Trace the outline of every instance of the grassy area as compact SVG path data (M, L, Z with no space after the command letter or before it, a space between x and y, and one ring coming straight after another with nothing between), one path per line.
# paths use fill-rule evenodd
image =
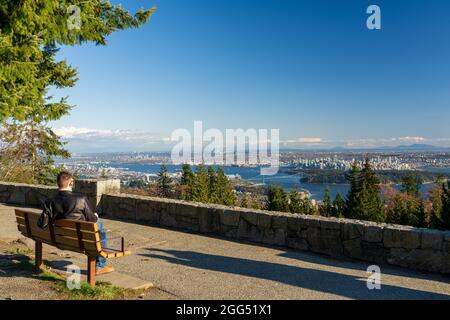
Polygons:
M83 281L80 285L80 289L69 289L65 278L44 268L37 271L33 262L29 256L24 254L22 250L18 251L10 252L10 259L6 260L0 261L0 269L13 269L25 272L31 277L49 283L52 288L62 295L64 299L85 300L118 300L134 298L138 296L142 293L140 290L133 290L116 287L109 283L97 281L96 286L93 287Z

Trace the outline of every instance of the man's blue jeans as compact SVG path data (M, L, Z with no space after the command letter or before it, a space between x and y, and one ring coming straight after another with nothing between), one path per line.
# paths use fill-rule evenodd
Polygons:
M99 231L101 244L102 247L106 246L107 242L107 237L106 230L103 225L103 224L99 218L97 222L97 223ZM96 268L99 269L106 267L106 263L107 259L102 257L97 257L96 260Z

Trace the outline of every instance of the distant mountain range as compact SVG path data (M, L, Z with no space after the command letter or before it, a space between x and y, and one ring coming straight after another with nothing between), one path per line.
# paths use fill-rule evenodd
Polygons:
M385 147L379 148L377 149L386 150L432 150L448 150L449 148L440 147L427 144L413 144L409 145L403 145L392 147Z
M412 144L410 145L388 146L373 147L361 148L351 148L340 146L329 148L314 148L308 149L296 148L282 149L279 151L322 151L339 152L350 151L354 152L357 151L363 152L364 151L446 151L450 152L450 148L446 147L442 147L426 144Z

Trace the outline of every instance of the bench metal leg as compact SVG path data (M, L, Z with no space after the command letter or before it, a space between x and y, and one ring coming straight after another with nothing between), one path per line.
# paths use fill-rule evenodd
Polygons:
M42 242L40 241L35 241L35 266L38 270L41 268L42 264Z
M87 278L88 282L91 286L95 286L96 280L95 282L96 268L96 259L88 256L88 265Z

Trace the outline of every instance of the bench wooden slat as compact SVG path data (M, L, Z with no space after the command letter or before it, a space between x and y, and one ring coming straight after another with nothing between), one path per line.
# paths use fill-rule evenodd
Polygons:
M79 244L79 240L77 238L73 238L59 235L55 235L55 239L56 243L58 246L63 245L68 245L68 246L80 248L81 251L83 251ZM82 239L85 251L101 251L101 247L99 242L90 241Z
M55 226L54 228L55 232L55 235L65 236L73 238L77 238L78 236L77 230L69 228L64 228ZM83 239L96 242L100 241L99 234L98 232L96 233L81 230L82 235Z
M126 256L131 254L131 252L129 251L124 251L109 249L104 249L100 252L100 256L108 259L113 258L121 257Z
M82 251L78 248L80 247L75 247L68 245L58 245L57 248L61 249L59 250L70 251L75 252L87 255L93 257L100 257L101 255L101 253L96 250L92 251L88 250L89 251Z
M49 232L46 232L42 230L40 230L36 228L30 228L31 235L28 235L28 231L25 225L23 224L18 224L18 228L19 230L24 236L29 237L36 238L46 243L47 243L51 244L52 242L51 236Z
M56 227L62 227L66 228L75 229L76 231L76 223L79 223L81 231L91 232L93 233L98 232L98 227L96 223L90 222L80 221L64 220L60 219L62 220L58 220L54 221L55 228Z

